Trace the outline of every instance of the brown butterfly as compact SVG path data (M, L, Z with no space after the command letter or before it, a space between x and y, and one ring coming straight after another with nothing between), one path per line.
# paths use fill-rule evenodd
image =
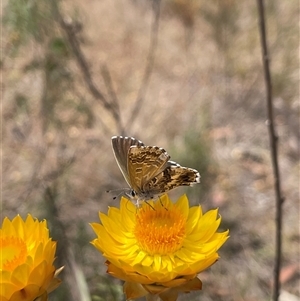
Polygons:
M155 198L162 194L180 186L190 186L197 183L200 183L200 175L198 171L194 169L180 166L179 164L173 161L169 161L170 157L168 153L162 148L155 146L146 146L140 141L132 137L113 136L112 139L112 148L118 165L124 177L130 188L124 190L124 194L137 202L137 206L140 201L144 201Z

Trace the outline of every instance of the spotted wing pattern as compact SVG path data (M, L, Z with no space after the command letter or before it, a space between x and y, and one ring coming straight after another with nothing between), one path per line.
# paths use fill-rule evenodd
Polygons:
M149 183L159 174L167 167L170 156L168 154L164 149L154 146L135 146L130 148L128 155L128 171L130 179L132 189L136 192L137 196L142 196L148 198L153 198L152 191L147 190L147 183Z
M144 191L150 191L152 195L158 195L162 193L167 192L171 190L180 186L192 186L193 184L200 183L200 176L197 170L185 167L183 167L178 164L174 162L177 165L171 165L167 167L159 174L152 178L149 182L144 185Z

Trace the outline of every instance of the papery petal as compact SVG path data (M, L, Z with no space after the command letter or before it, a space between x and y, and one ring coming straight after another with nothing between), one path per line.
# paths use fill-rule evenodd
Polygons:
M147 295L148 293L141 284L133 282L125 282L124 285L123 289L125 294L126 294L126 298L127 300L131 299L135 299L143 297Z

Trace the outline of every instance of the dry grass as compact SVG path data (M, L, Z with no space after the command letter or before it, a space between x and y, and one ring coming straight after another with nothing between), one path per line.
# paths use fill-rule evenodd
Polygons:
M108 92L100 71L103 63L108 66L119 102L122 122L127 125L124 133L140 139L146 143L165 147L174 160L198 169L202 175L202 188L191 188L186 191L194 204L201 203L205 209L219 207L223 222L221 227L230 229L230 239L220 251L221 259L207 272L203 273L203 292L182 296L180 300L270 300L274 256L274 217L275 203L266 119L266 107L255 2L241 3L237 1L189 2L168 0L162 2L158 44L153 72L143 105L137 117L133 122L129 119L141 82L147 58L152 13L150 2L129 0L111 1L92 1L87 2L64 2L64 11L72 17L74 8L79 8L77 18L82 29L79 33L83 51L89 63L94 81L106 96ZM97 211L106 211L108 205L118 205L105 190L125 186L113 157L110 144L111 136L117 134L115 119L89 93L79 69L68 49L57 61L57 53L49 51L48 35L42 44L28 39L28 44L23 44L15 56L6 56L2 63L5 86L2 110L3 125L2 148L3 155L2 180L2 216L25 215L29 212L41 218L52 220L45 208L51 208L54 202L78 264L83 271L92 293L105 295L105 300L123 300L114 281L104 275L105 269L99 262L99 254L87 243L94 237L88 223L98 220ZM299 297L299 93L297 85L299 63L295 60L298 44L296 37L298 14L296 0L282 2L276 1L268 3L268 19L269 41L272 54L272 73L274 81L276 124L279 137L282 184L286 200L284 208L282 289ZM54 74L41 67L24 72L33 59L43 63L48 62L64 67L56 70L70 80L46 78ZM4 36L5 50L17 39L13 32ZM60 30L57 24L51 33L59 35ZM171 194L175 197L185 191L179 189ZM52 190L52 198L47 197L46 188ZM52 300L66 300L55 296Z

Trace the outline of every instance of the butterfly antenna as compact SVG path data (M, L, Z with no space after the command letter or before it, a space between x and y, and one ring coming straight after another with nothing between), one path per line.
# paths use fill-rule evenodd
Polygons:
M113 200L114 200L123 195L124 195L124 189L115 189L113 190L106 190L106 193L115 193L113 194L117 193L117 195L113 196Z

